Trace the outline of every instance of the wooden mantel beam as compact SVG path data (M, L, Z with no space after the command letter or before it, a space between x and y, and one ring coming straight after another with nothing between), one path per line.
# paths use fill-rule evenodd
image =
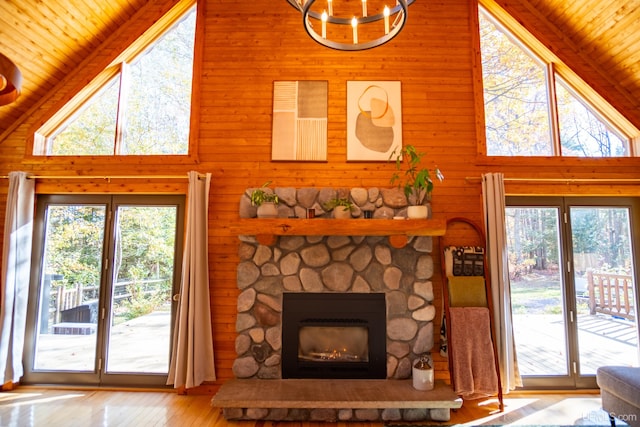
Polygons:
M391 245L396 248L400 248L406 245L409 236L440 236L445 234L446 228L446 221L442 219L409 220L405 219L324 219L320 218L308 219L286 218L275 218L263 219L249 218L239 220L230 226L231 233L238 235L255 235L261 244L270 245L275 243L275 236L330 236L334 235L349 236L389 236Z

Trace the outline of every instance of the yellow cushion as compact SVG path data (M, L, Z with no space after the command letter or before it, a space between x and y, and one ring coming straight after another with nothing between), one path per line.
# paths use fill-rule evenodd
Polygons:
M448 276L449 302L450 307L487 307L487 302L485 286L485 281L483 276Z

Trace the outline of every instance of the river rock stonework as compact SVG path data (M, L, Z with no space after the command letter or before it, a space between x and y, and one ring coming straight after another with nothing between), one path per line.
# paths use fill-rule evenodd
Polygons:
M233 368L234 375L238 378L280 379L282 292L338 292L385 293L387 316L387 378L392 379L405 379L411 377L411 366L415 360L432 349L434 342L433 320L436 314L431 278L433 274L432 237L413 237L405 247L398 249L391 246L386 237L370 236L281 236L273 246L265 246L258 243L253 236L240 236L241 242L238 253L240 260L237 270L237 285L241 292L237 302L236 339L235 348L237 355ZM307 208L315 208L319 216L329 214L321 208L329 199L338 195L350 197L354 204L352 216L360 216L365 209L374 211L374 219L404 215L407 206L406 199L399 189L309 189L275 188L281 200L280 217L303 216ZM248 199L251 189L247 189L240 203L240 217L251 217L255 215Z
M348 198L353 204L350 215L354 218L364 218L364 211L372 211L372 219L390 219L394 217L407 217L408 202L402 188L397 187L389 188L320 188L310 187L297 189L289 187L278 187L274 189L266 188L266 192L275 192L279 199L278 210L278 217L285 218L291 217L306 218L307 209L314 209L316 217L322 217L327 218L332 216L331 210L326 208L329 201L337 197L342 198ZM257 216L257 207L251 204L250 195L255 188L248 188L240 199L239 208L240 218L252 218ZM425 202L430 216L431 216L430 202Z

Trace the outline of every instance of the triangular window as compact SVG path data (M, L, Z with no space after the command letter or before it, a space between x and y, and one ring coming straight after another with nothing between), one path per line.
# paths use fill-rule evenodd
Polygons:
M128 57L106 69L89 88L72 100L62 111L72 113L57 114L36 133L34 140L34 155L60 156L141 155L185 155L189 153L189 141L196 10L194 5L162 33L143 48L131 53Z
M486 155L491 156L563 156L586 157L611 157L632 156L630 139L610 120L597 112L595 108L555 71L554 64L544 60L518 39L502 24L484 9L479 7L480 46L482 59L486 136Z
M561 148L563 156L592 157L615 157L628 156L628 140L624 139L601 119L592 110L571 87L557 75L555 89L557 102Z

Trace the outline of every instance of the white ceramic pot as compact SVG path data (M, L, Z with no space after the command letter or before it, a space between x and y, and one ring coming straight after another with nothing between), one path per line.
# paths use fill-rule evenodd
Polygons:
M276 207L275 203L270 202L266 202L257 207L257 214L258 218L276 218L278 215L277 207Z
M407 208L407 214L408 218L413 219L426 219L428 215L428 207L425 205L418 205L416 206L412 205Z
M347 219L351 218L351 210L347 207L341 206L337 206L333 211L334 218L339 219Z
M432 390L434 387L434 372L433 368L423 369L419 369L414 366L412 369L412 373L413 387L418 390Z

